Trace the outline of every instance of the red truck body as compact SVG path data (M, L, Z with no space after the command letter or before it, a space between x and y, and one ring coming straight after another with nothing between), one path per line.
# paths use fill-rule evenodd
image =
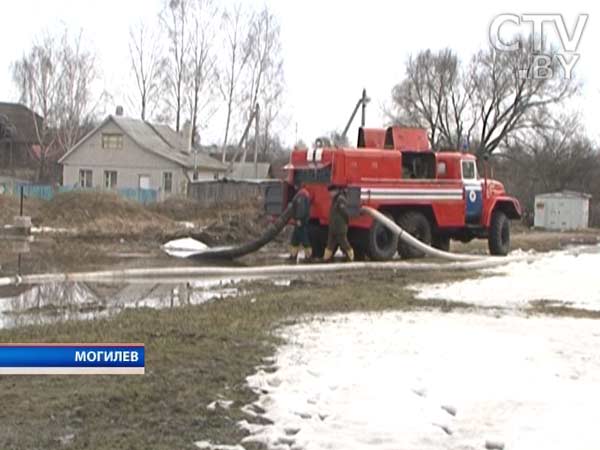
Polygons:
M444 249L451 238L466 241L476 237L488 238L500 212L507 219L521 218L521 208L517 200L507 195L501 182L478 176L475 155L457 151L432 152L424 129L391 127L387 129L359 129L358 148L326 147L293 150L288 167L288 184L298 187L303 184L311 195L311 222L316 230L326 228L331 200L328 186L333 185L347 189L350 203L358 210L359 206L369 206L390 215L399 223L408 227L426 228L423 217L428 221L429 228L420 239ZM354 234L351 240L360 247L362 243L356 241L368 239L368 233L381 234L385 230L374 230L373 220L370 216L355 214L350 221L350 230L367 232ZM494 230L495 234L509 236L504 220L500 230ZM504 254L508 251L505 244L500 252L490 248L493 253ZM369 245L363 245L366 254L378 252L368 250ZM388 259L379 255L371 254L372 259Z

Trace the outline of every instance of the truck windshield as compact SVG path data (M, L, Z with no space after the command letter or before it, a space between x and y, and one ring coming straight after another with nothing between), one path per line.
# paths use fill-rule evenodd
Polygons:
M331 177L331 166L325 166L327 167L300 169L296 169L294 173L294 184L299 185L303 183L323 183L327 184L330 183Z

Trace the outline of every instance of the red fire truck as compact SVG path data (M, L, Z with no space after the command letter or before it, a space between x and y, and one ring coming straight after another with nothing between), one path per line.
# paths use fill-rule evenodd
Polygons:
M418 239L439 249L448 250L451 239L467 242L475 238L487 238L490 253L494 255L506 255L510 248L510 219L518 219L522 216L519 201L507 195L502 183L478 174L476 157L471 154L458 151L432 152L425 129L392 127L386 129L374 129L360 128L357 148L336 147L319 140L313 149L293 149L287 169L288 173L287 187L281 191L271 189L267 191L267 211L281 210L299 186L304 185L311 194L311 209L310 234L314 256L321 256L325 246L331 197L327 187L331 185L346 189L351 211L351 218L348 237L358 257L379 260L391 259L398 252L402 258L420 257L419 252L403 243L384 226L370 217L359 213L361 206L370 206L385 214Z

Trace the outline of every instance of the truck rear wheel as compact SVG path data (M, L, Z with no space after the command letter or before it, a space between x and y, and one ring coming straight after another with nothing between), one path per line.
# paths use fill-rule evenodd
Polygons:
M488 246L491 255L507 255L510 249L510 223L508 218L504 212L499 210L495 210L492 215L488 237Z
M431 225L427 217L422 213L418 211L408 211L399 216L397 222L400 227L407 232L420 241L430 246L432 242L432 230ZM403 259L416 258L424 257L424 253L407 244L400 240L398 247L398 252Z
M384 225L375 219L368 233L368 244L367 248L370 259L377 261L383 261L392 259L397 251L398 245L398 237ZM388 214L385 215L393 220Z

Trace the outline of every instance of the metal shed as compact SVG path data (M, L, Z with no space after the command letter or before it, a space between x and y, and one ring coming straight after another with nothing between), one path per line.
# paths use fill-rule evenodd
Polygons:
M535 206L534 227L555 230L567 230L587 228L589 223L589 206L591 195L585 193L570 191L563 191L537 195L535 198Z

